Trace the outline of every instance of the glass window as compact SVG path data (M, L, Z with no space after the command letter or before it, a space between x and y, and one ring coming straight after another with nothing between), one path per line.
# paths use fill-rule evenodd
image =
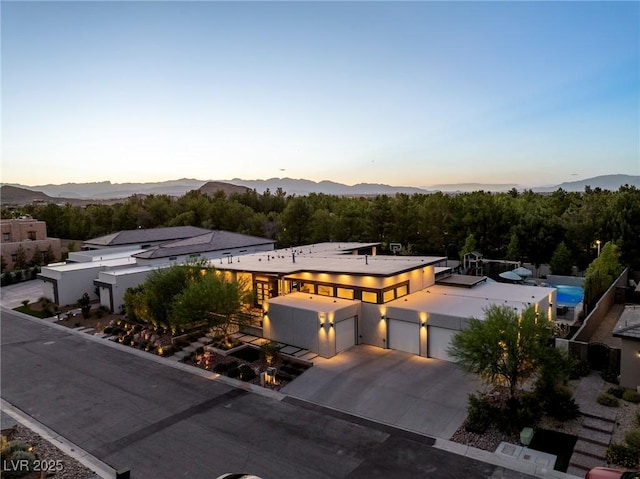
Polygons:
M10 239L10 233L3 233L3 241L9 241Z
M301 292L310 293L314 293L314 285L310 283L301 283L300 286L300 290Z
M354 299L354 289L340 288L338 286L337 291L337 297L345 299Z
M395 290L393 289L389 289L391 290L384 291L383 296L383 303L385 303L393 300L394 298L395 300Z
M317 288L317 294L320 295L329 296L333 296L333 287L329 286L322 285L318 285Z
M372 303L376 303L378 302L377 298L377 294L376 292L366 291L362 291L362 301L365 302Z
M407 285L402 285L404 286L399 286L396 290L396 298L398 298L404 296L408 294L408 289Z

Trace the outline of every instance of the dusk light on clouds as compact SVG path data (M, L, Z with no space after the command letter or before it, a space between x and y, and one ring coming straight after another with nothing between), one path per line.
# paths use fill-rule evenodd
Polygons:
M206 180L261 179L283 176L348 183L371 182L410 186L471 182L544 185L608 174L640 175L640 2L12 2L1 2L2 77L2 182L29 185L87 181L146 182L185 178Z

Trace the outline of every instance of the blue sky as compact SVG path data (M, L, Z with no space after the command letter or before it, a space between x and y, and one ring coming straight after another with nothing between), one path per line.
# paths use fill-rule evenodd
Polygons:
M555 184L605 174L640 174L640 2L6 2L1 2L2 77L2 181L29 185L86 181L139 182L187 178L220 180L283 177L414 186L467 182L512 183L528 186Z

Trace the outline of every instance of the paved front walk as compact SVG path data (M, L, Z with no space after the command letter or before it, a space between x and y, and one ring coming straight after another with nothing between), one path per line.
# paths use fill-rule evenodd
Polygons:
M606 449L610 443L617 415L617 409L597 404L597 398L606 385L599 372L592 371L589 375L580 380L574 393L574 398L578 404L584 417L575 447L570 460L570 465L567 472L580 477L584 477L589 469L600 466L605 466L606 462L605 457Z

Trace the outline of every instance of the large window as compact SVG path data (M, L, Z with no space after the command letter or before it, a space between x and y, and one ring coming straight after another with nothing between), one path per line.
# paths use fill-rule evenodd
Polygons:
M335 295L339 298L348 299L354 299L354 291L353 289L343 288L337 287L336 290L337 294Z
M317 293L318 295L329 296L333 297L334 295L334 288L331 286L322 285L318 285L317 288Z
M378 301L378 297L377 292L371 291L362 291L362 301L364 302L373 303L377 303Z

